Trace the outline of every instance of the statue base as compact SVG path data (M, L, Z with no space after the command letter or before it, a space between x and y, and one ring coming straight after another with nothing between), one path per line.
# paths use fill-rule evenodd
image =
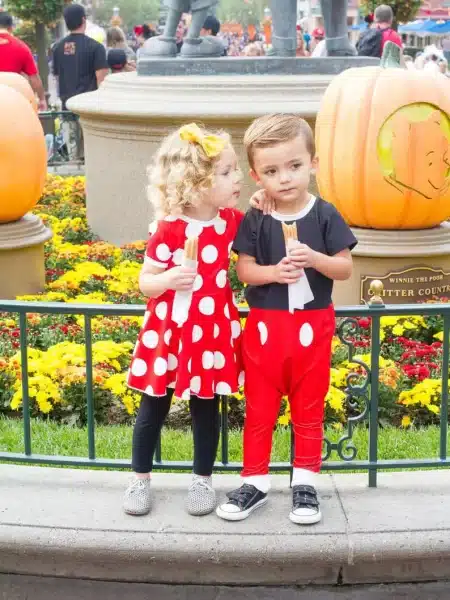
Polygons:
M450 299L450 223L444 222L440 226L425 230L389 231L351 228L359 242L352 253L354 265L353 273L350 280L343 282L335 282L333 299L336 306L361 304L369 301L371 296L370 287L371 280L378 279L384 283L383 300L386 304L402 304L421 303L441 298Z
M4 224L0 224L0 297L4 299L15 299L18 295L35 294L43 291L45 286L45 266L44 245L52 236L52 232L44 224L40 218L35 215L28 213L18 221Z
M248 173L246 152L243 143L244 132L254 118L273 112L296 113L307 120L313 128L318 110L325 91L335 75L347 67L377 64L377 59L324 59L278 58L228 59L224 57L217 59L143 59L139 61L140 71L149 75L140 77L137 73L121 73L108 76L98 91L75 96L68 101L68 108L81 116L85 146L87 190L87 219L92 230L104 240L119 245L148 238L148 225L154 218L145 190L148 183L146 170L162 140L174 128L193 121L200 122L213 129L225 129L231 134L244 175L240 209L247 210L249 198L257 188Z
M144 47L138 62L137 71L139 75L151 76L224 75L336 75L349 68L372 66L379 64L379 59L367 57L300 58L294 57L237 57L205 58L173 57L161 58L161 56L147 55ZM156 44L155 42L152 47L152 54ZM159 38L151 38L150 42ZM199 52L198 56L203 56Z

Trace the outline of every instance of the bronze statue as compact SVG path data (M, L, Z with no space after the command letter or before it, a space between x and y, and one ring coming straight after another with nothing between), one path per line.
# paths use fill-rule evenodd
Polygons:
M214 57L223 55L224 46L218 38L211 36L200 37L200 33L207 16L213 12L220 0L163 0L169 10L164 32L161 36L151 38L145 42L142 52L143 55L165 57L169 58L177 56L176 32L183 13L192 12L192 19L187 36L181 49L181 55L185 57ZM331 57L336 56L352 56L357 53L348 40L347 9L348 0L321 0L321 5L325 28L327 55ZM296 44L297 0L271 0L271 5L273 24L273 54L279 56L296 56Z
M212 12L219 0L164 0L164 4L169 8L164 33L160 36L149 39L144 45L143 54L149 56L172 57L177 56L176 31L184 13L192 12L192 18L187 36L183 41L183 45L181 49L181 55L187 57L198 57L221 56L225 48L220 40L212 36L200 37L200 33L207 16Z
M321 0L321 6L325 29L327 55L331 57L335 56L352 56L356 54L356 50L350 43L348 37L347 12L348 0ZM296 56L296 50L297 0L271 0L271 8L273 24L273 53L278 56Z

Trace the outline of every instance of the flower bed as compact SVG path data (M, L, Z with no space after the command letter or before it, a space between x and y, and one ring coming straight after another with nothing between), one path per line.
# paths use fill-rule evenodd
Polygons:
M21 300L91 303L145 303L137 284L145 247L145 240L119 248L96 239L89 229L86 219L84 179L49 176L42 199L35 210L54 232L45 249L47 284L45 293L37 296L23 296ZM380 419L396 425L427 424L437 422L439 413L441 391L442 320L435 317L383 317L380 371ZM83 318L79 316L30 314L28 320L29 360L29 385L32 415L45 415L64 422L82 424L86 422L85 358ZM130 317L97 317L92 319L95 415L99 422L127 422L135 414L140 397L125 387L125 376L142 319ZM0 315L0 413L20 412L22 401L18 319L13 315ZM358 411L358 407L347 408L345 390L350 372L362 377L363 373L356 363L347 363L347 349L335 337L330 389L326 402L327 420L337 428L343 427L350 411ZM370 319L360 319L358 333L349 334L357 350L357 357L368 365L370 356ZM239 425L242 421L243 394L238 394L232 402L232 424ZM284 404L278 423L286 426L289 422L289 406ZM230 274L236 293L242 292L232 264Z

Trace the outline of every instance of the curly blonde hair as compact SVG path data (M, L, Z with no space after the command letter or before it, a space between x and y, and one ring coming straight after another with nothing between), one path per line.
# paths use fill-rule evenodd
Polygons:
M183 140L178 129L167 137L163 142L147 172L149 179L148 194L149 200L154 207L157 219L165 216L182 214L186 208L196 206L200 203L203 195L213 187L215 166L220 159L220 154L213 157L208 156L200 143ZM201 131L204 136L214 135L222 138L227 145L231 143L230 136L224 131L212 132L201 126Z

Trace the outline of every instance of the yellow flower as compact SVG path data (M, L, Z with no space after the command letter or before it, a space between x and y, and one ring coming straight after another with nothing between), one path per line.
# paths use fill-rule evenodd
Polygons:
M346 397L345 393L338 389L333 386L330 386L328 393L326 397L326 402L335 412L339 414L344 412L344 404Z
M402 336L404 333L405 329L402 325L398 324L397 324L393 327L392 332L393 334L398 336Z
M402 427L405 428L409 427L411 424L411 420L410 416L406 415L402 417L401 424Z

